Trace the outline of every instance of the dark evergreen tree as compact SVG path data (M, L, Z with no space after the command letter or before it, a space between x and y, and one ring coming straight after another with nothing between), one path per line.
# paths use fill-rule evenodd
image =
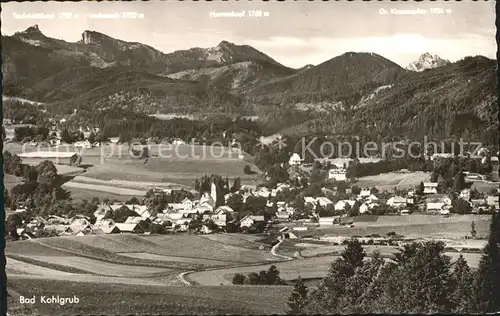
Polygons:
M290 315L296 315L304 313L304 309L308 303L308 289L303 280L300 276L295 280L293 289L290 295L286 304L287 309L286 313Z
M484 249L484 253L480 261L478 269L477 277L475 281L475 290L477 295L476 304L476 312L483 313L494 313L500 311L500 253L499 249L500 237L500 216L498 212L495 212L492 216L490 227L490 233L488 242Z

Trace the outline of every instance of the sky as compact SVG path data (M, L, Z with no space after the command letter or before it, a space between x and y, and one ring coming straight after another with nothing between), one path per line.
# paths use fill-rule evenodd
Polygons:
M3 35L9 35L37 24L44 35L72 42L79 41L84 30L101 32L113 37L127 41L144 43L166 53L194 47L214 47L224 40L240 45L250 45L268 55L285 66L299 68L308 64L316 65L346 52L374 52L404 66L417 59L422 54L428 52L454 62L466 56L481 55L496 59L495 22L495 1L472 2L467 0L459 2L307 2L303 1L273 2L220 1L208 2L73 2L66 3L48 2L3 3L1 15L2 23L1 30ZM98 13L109 14L135 11L141 18L95 18ZM214 17L213 12L232 12L245 12L245 17ZM263 11L263 17L250 16L252 10ZM46 14L43 18L26 16L29 14Z

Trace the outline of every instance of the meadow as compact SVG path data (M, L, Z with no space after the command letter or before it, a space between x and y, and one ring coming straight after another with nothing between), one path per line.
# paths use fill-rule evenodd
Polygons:
M395 187L400 190L403 190L416 187L422 182L429 182L430 178L430 174L422 172L400 173L391 172L372 176L361 177L357 179L356 185L363 188L366 187L375 187L382 191L392 191Z
M137 314L206 315L247 314L251 315L272 314L284 314L286 300L292 287L280 286L240 286L236 291L234 286L199 287L131 285L75 282L59 280L58 281L34 280L23 278L9 280L8 286L21 295L28 297L46 295L44 296L58 295L62 297L78 297L79 303L74 305L70 304L62 305L37 303L32 307L38 314L47 315L65 314L98 315Z
M332 256L331 252L319 254L318 253L312 254L308 258L298 259L283 262L273 263L280 272L280 277L285 280L289 281L297 279L299 276L305 279L317 279L326 276L330 267L332 262L339 258L341 251L346 248L341 246L336 249L336 254ZM268 270L271 264L258 265L239 267L231 267L219 269L214 269L190 273L186 277L189 281L199 285L216 285L218 284L227 285L231 284L232 277L237 273L247 275L248 273L255 272L257 273L262 270ZM478 253L463 253L464 257L472 268L477 268L481 255ZM383 256L385 260L390 260L390 255L397 250L391 249L384 249ZM454 252L445 252L444 254L450 256L452 263L457 259L460 253ZM375 248L365 250L367 254L367 258L372 255Z
M34 165L45 159L53 161L56 165L59 174L75 177L64 186L68 190L76 195L80 199L90 199L98 195L109 194L117 196L119 200L142 195L151 187L174 188L193 188L195 180L205 175L216 174L232 179L240 177L242 184L254 185L261 172L257 167L249 162L253 158L244 152L241 160L238 152L226 147L195 145L148 145L150 157L147 161L142 158L135 157L130 153L128 145L117 145L113 144L89 149L76 148L72 146L63 146L47 148L35 148L25 147L16 143L10 143L3 149L12 153L27 153L27 158L22 158L25 163ZM79 154L82 158L82 164L78 167L67 165L68 158L57 158L58 153L65 155L72 152ZM250 175L245 174L242 169L248 164L255 173ZM132 146L136 150L146 146Z

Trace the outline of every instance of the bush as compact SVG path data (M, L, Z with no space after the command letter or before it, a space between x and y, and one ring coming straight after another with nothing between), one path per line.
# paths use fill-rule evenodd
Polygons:
M387 236L390 237L395 237L396 236L396 232L392 231L391 231L387 233Z
M249 165L245 165L245 167L243 169L244 173L247 174L251 174L253 173L250 166Z
M236 284L239 285L244 284L246 277L242 274L237 273L237 274L234 275L232 280L232 284Z

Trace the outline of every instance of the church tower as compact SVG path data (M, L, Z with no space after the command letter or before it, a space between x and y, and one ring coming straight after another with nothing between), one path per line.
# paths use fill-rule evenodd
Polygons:
M217 196L216 192L217 194L216 186L214 182L212 182L211 187L211 193L210 195L214 202L217 200Z

